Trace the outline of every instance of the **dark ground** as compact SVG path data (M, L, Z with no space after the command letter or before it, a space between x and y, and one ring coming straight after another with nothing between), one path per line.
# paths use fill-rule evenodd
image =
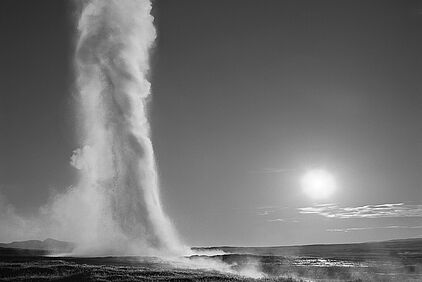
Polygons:
M355 244L317 245L286 247L226 247L196 248L196 250L223 250L228 254L212 256L193 256L188 259L194 261L200 259L222 261L231 265L233 269L240 269L250 267L255 267L267 277L258 281L298 281L302 280L321 281L422 281L422 239L408 239L382 242ZM157 258L137 257L111 257L91 258L69 257L46 257L47 251L10 248L2 247L0 251L0 281L256 281L231 274L225 274L209 270L177 268L171 264Z

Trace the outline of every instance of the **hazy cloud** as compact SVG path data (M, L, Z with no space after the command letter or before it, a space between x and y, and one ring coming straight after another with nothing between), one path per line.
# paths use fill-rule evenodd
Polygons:
M288 208L289 207L281 206L262 206L264 207L259 207L255 208L257 216L266 216L279 212Z
M299 212L302 214L315 214L330 218L369 218L392 217L422 217L422 204L414 205L407 204L401 203L385 203L387 204L369 205L354 207L340 207L334 204L317 205L310 207L299 208Z
M265 216L270 214L271 212L272 214L272 211L264 210L265 211L260 211L256 214L260 216Z
M393 225L391 226L373 227L356 227L348 228L330 229L326 229L326 231L331 232L346 232L359 231L368 230L387 229L422 229L422 226L401 226Z
M271 222L283 222L286 220L279 218L275 219L269 219L266 221Z

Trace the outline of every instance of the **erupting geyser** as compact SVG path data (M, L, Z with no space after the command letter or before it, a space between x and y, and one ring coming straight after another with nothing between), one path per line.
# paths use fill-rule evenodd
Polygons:
M147 111L147 104L150 93L150 84L147 78L149 67L149 52L156 36L151 13L151 3L147 0L94 0L84 2L78 25L78 35L75 62L79 100L78 112L81 122L82 141L84 147L75 151L71 163L81 171L80 181L75 189L79 196L80 216L78 225L86 235L80 237L76 253L111 254L154 254L155 251L176 254L180 253L183 248L171 223L164 212L160 202L159 187L152 143L150 138Z

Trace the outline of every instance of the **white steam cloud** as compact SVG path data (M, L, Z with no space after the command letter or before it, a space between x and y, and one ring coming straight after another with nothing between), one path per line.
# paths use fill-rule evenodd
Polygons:
M51 237L76 243L73 255L86 255L91 256L118 255L158 256L168 259L173 265L184 268L213 270L252 277L262 277L256 262L250 263L246 267L236 268L217 259L198 257L191 259L182 256L195 254L181 243L173 226L162 207L153 148L150 137L147 105L150 94L150 84L147 78L149 67L149 55L156 36L149 0L90 0L81 2L81 12L78 23L78 32L75 56L76 81L78 100L77 112L80 122L82 148L74 150L70 162L80 173L79 181L64 193L52 196L47 205L41 208L39 214L31 218L19 216L0 196L0 240L40 239Z
M74 242L77 246L75 254L86 255L125 254L148 255L179 255L185 253L186 249L180 242L172 225L162 208L153 149L150 137L147 104L150 93L150 84L147 78L149 67L149 53L156 36L151 9L151 3L147 0L92 0L79 2L82 8L78 23L78 33L75 57L76 84L78 92L78 102L77 113L80 118L82 148L75 150L71 158L71 164L81 172L79 182L65 193L56 195L41 209L39 215L29 218L19 216L5 200L0 201L2 231L0 233L2 240L15 240L32 238L53 237Z
M147 114L147 100L150 94L150 84L147 78L149 67L149 52L156 36L154 27L150 1L130 0L120 1L114 0L93 0L85 3L78 24L79 37L77 42L76 57L77 84L80 98L84 148L76 150L72 158L72 164L81 170L81 178L77 190L78 196L83 195L79 204L84 211L83 215L82 226L90 236L78 242L80 252L103 250L120 253L148 253L153 250L180 253L183 249L175 231L161 206L154 154L149 132L149 124Z

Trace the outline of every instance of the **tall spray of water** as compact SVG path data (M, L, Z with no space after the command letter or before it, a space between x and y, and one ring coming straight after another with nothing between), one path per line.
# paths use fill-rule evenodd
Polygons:
M160 201L159 188L147 113L147 104L150 93L150 84L147 78L149 67L149 52L156 36L151 13L151 4L149 0L92 0L84 2L78 24L78 37L75 60L79 98L79 114L81 122L83 148L76 150L72 158L72 164L81 170L80 183L76 187L81 210L78 225L87 236L81 236L76 252L132 254L149 254L153 251L176 253L180 252L182 248L170 221L164 212Z
M167 262L181 268L209 270L252 277L263 277L250 262L246 268L237 267L214 258L195 257L187 258L180 255L195 254L181 243L171 223L165 214L160 202L159 187L147 112L147 104L150 93L150 84L147 79L149 68L149 53L156 36L151 13L151 4L149 0L74 0L82 4L78 27L78 33L75 58L76 81L78 100L77 110L80 123L82 148L75 150L70 163L80 171L79 182L62 193L57 193L41 208L39 213L30 217L22 217L15 213L13 207L7 204L0 194L0 239L6 240L39 239L50 237L77 243L73 255L150 255L165 257ZM207 252L199 252L200 255L215 255Z

